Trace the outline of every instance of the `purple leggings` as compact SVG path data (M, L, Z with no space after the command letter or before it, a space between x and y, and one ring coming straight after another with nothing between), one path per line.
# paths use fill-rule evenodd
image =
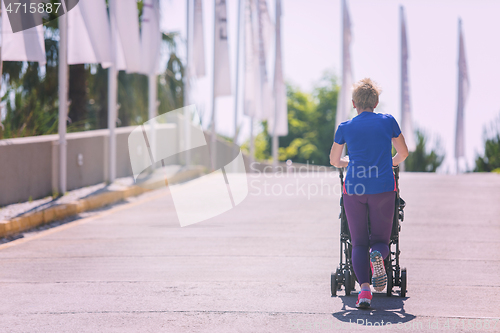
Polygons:
M346 214L351 235L353 268L360 285L369 282L369 272L370 268L369 253L369 249L379 251L384 259L389 255L390 250L388 245L390 240L395 204L395 198L396 192L392 191L375 194L352 195L348 194L344 194L343 201ZM371 235L368 231L368 214L369 212Z

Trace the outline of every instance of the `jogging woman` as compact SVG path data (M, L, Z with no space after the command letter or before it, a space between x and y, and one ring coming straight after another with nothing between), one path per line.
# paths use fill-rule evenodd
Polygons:
M389 245L393 218L396 192L394 175L392 168L405 160L408 155L408 150L402 133L396 121L390 114L373 113L379 101L380 88L368 77L355 84L352 96L353 107L357 110L358 115L352 119L342 123L338 126L330 155L330 163L338 168L347 167L343 193L343 201L351 235L353 268L361 288L356 306L360 308L370 307L372 296L369 280L369 266L372 270L372 285L376 291L381 291L386 287L387 279L383 261L390 253ZM350 155L341 158L345 143ZM392 158L392 144L398 153ZM368 231L368 213L370 220L371 235Z

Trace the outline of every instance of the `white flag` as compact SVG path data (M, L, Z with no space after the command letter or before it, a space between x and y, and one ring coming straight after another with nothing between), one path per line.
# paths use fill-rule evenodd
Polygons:
M338 96L336 120L336 129L341 122L348 120L352 104L352 78L351 55L350 48L352 36L351 33L351 25L350 18L347 7L346 0L342 0L342 20L343 24L342 37L342 82L341 89Z
M159 17L160 9L158 0L145 0L143 7L141 34L141 55L142 68L141 73L148 75L151 74L159 74L159 65L161 41L160 22Z
M259 120L265 120L270 118L274 113L274 102L272 94L272 88L269 82L267 73L266 60L270 50L272 36L272 32L274 28L270 19L266 1L264 0L245 0L245 32L245 77L244 100L244 114L255 118Z
M140 73L142 68L141 61L141 45L139 33L138 14L137 4L136 0L110 0L110 15L113 15L114 26L110 27L114 30L117 42L116 58L117 68L119 70L126 70L127 73Z
M406 32L406 25L404 13L404 8L400 6L401 51L401 115L402 131L405 137L405 140L409 151L413 151L416 149L415 136L411 112L409 90L408 60L409 56Z
M276 0L276 20L275 24L276 28L276 39L275 37L276 45L275 60L274 83L274 117L269 117L269 132L272 136L276 132L276 136L286 136L288 133L288 121L287 104L286 87L283 78L282 59L281 36L281 0Z
M227 33L227 23L226 0L216 0L215 5L215 36L214 46L215 66L214 70L215 76L214 81L214 97L221 96L231 95L231 80L230 75L229 52Z
M259 98L256 99L256 113L255 115L257 119L264 120L268 119L272 116L274 108L273 106L274 102L272 96L272 88L270 84L267 69L267 59L270 49L270 41L272 37L272 32L274 28L270 19L266 0L257 0L258 2L256 7L257 13L256 17L257 21L257 26L256 37L258 37L258 59L259 67L258 74L259 81L257 84L260 91Z
M256 84L259 76L256 75L258 70L258 54L256 46L257 39L255 36L254 24L255 16L255 0L245 0L244 27L244 35L245 51L244 60L245 84L243 93L244 95L244 114L251 117L255 116L257 93L257 86Z
M458 67L458 90L457 113L455 145L455 158L457 158L465 156L464 110L469 90L469 82L466 59L465 52L465 48L461 24L461 19L459 19L459 44Z
M275 32L274 26L269 13L267 2L267 0L259 0L259 7L260 19L259 23L261 24L262 33L262 37L265 55L268 56L271 50L272 46L273 33Z
M203 31L203 17L202 0L194 0L194 4L193 37L193 59L194 71L197 77L201 77L205 76L205 51Z
M2 21L1 25L2 29L1 33L2 37L1 52L1 61L22 61L39 62L41 66L46 64L46 58L43 27L44 26L40 25L15 33L13 33L7 12L5 9L4 1L2 1L2 11L3 15L1 17Z
M99 63L105 68L109 67L113 61L111 49L110 25L105 0L86 0L84 1L79 1L77 5L72 9L68 13L68 64Z

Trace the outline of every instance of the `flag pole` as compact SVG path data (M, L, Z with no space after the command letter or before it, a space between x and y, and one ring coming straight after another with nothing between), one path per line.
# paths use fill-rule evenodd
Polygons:
M459 120L460 107L462 95L462 86L461 82L462 78L462 74L461 71L460 66L461 38L461 18L459 18L458 21L458 46L459 51L458 70L458 88L457 119L456 131L455 142L455 149L456 169L456 173L458 176L459 172L459 155L460 155L458 151L458 139L457 141L459 130L459 125L460 127Z
M251 116L250 121L250 160L250 164L252 164L254 160L255 152L254 133L254 116Z
M153 72L149 73L148 78L148 116L150 125L151 139L149 143L151 151L156 152L156 120L158 103L157 98L157 76L156 72L157 66L156 62L153 67ZM159 4L160 5L158 0L152 0L151 4L153 9L156 8L160 11ZM158 15L158 24L160 24L159 19L159 14L153 12L153 15ZM153 163L151 167L155 170L155 163ZM155 6L155 1L159 5Z
M341 21L342 27L341 31L342 55L342 77L341 81L342 83L340 91L340 98L338 98L337 113L336 118L335 131L339 126L339 124L343 121L346 108L347 108L346 103L350 103L350 101L348 102L345 97L346 95L345 90L347 89L346 70L345 71L346 63L346 49L347 47L345 39L345 24L346 0L341 0ZM342 151L342 157L346 156L347 151L345 144Z
M59 65L58 70L59 90L58 88L59 102L58 113L59 119L58 123L59 145L59 194L64 195L67 190L67 157L66 124L68 112L68 76L67 53L68 34L67 31L67 15L62 15L58 17L59 23L59 32L60 36L59 45ZM65 6L64 1L62 6Z
M189 105L190 73L190 66L191 58L190 60L191 51L190 42L191 44L190 27L190 4L191 0L187 0L186 11L186 64L184 81L184 134L185 148L191 147L190 143L191 133L190 134L191 126L191 116L187 107ZM185 149L185 165L188 166L190 165L190 153L188 149Z
M115 6L110 6L111 11L110 16L112 55L113 60L111 65L108 69L108 124L109 136L108 159L108 182L111 183L115 180L116 174L116 138L115 133L117 113L117 90L118 86L117 77L118 74L117 69L117 61L116 57L117 53L117 39ZM110 0L114 2L118 0Z
M464 156L464 119L465 98L464 83L464 79L467 80L467 86L468 84L468 78L466 70L465 55L462 32L462 21L460 17L458 20L458 85L457 112L456 124L455 141L455 149L456 169L456 173L459 174L460 172L460 157Z
M278 145L279 147L277 132L277 117L278 111L277 113L278 108L277 97L276 76L274 79L274 121L273 126L272 149L273 167L274 171L277 171L278 161ZM276 52L280 46L277 44L281 42L278 33L280 30L281 3L280 0L276 0L275 5L275 26L276 24L275 30L276 34L275 45ZM275 77L277 72L276 67L278 61L277 57L279 56L275 53Z
M2 46L3 38L1 38L1 31L0 33L0 90L1 92L2 84L3 65L2 56ZM5 129L3 124L2 123L2 118L1 120L2 114L2 107L0 104L0 141L3 137L4 131ZM0 25L1 25L2 11L2 7L0 3Z
M458 135L459 119L458 110L457 115L456 137L455 140L455 149L456 169L456 173L458 176L459 172L459 159L457 139L456 139ZM458 104L458 109L460 108L461 86L461 82L460 59L459 59L458 64L458 101L457 106ZM458 21L458 32L459 58L460 58L460 44L461 22L461 18L459 18Z
M216 54L216 40L217 36L216 27L216 21L217 17L216 13L217 5L217 0L214 0L214 10L213 14L214 22L213 21L214 26L213 31L214 31L213 36L214 37L213 44L213 67L212 88L213 86L212 95L212 105L211 128L211 157L212 169L215 170L216 154L216 128L215 124L216 118L216 110L215 106L216 102L215 91L216 73L216 62L215 58Z
M273 168L276 171L278 164L278 137L276 134L277 125L276 127L277 114L276 110L277 106L275 106L274 115L274 130L272 138L272 148Z
M157 111L157 78L156 74L149 74L148 77L148 116L150 125L151 139L149 143L151 151L155 152L156 146L156 129L155 127L156 119L155 119ZM154 169L156 164L154 162L151 167Z
M403 35L402 26L404 18L404 10L402 5L400 5L399 29L400 31L400 97L401 119L401 123L404 127L405 123L405 119L404 104L405 103L404 98L404 84L403 61ZM405 163L406 162L402 161L399 166L400 171L405 171ZM409 135L413 135L413 133L409 133Z
M248 62L247 55L247 41L250 37L247 33L247 19L248 19L246 10L248 10L247 6L250 4L245 0L243 24L245 25L244 36L244 41L243 45L244 49L244 59L245 59L244 63L245 69L244 74L245 76L243 82L243 105L244 113L248 115L248 106L246 102L246 98L247 80L246 76L247 74L247 60ZM250 119L250 131L249 154L249 163L251 167L253 160L254 153L253 130L254 117L253 115L249 117ZM247 172L251 172L252 168L251 169ZM239 34L238 37L239 39Z
M234 137L233 142L236 152L239 148L235 145L237 144L238 130L238 110L239 76L239 70L240 48L240 36L241 22L240 24L241 18L241 4L242 0L238 0L237 25L237 36L236 67L236 72L235 95L234 102L235 100L234 109Z

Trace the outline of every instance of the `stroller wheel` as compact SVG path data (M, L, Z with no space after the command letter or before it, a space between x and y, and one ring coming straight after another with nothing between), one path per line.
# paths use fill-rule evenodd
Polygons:
M337 295L337 285L338 287L337 281L337 277L336 279L337 274L333 272L331 274L331 293L332 297Z
M350 295L352 286L351 285L351 276L349 268L348 270L347 268L344 274L345 282L345 292L346 296L348 296Z
M393 276L393 272L391 264L386 267L387 281L387 287L386 285L387 292L386 290L387 294L388 297L392 296L393 282L394 281Z
M403 268L401 274L401 297L406 297L407 285L407 273L406 268Z

